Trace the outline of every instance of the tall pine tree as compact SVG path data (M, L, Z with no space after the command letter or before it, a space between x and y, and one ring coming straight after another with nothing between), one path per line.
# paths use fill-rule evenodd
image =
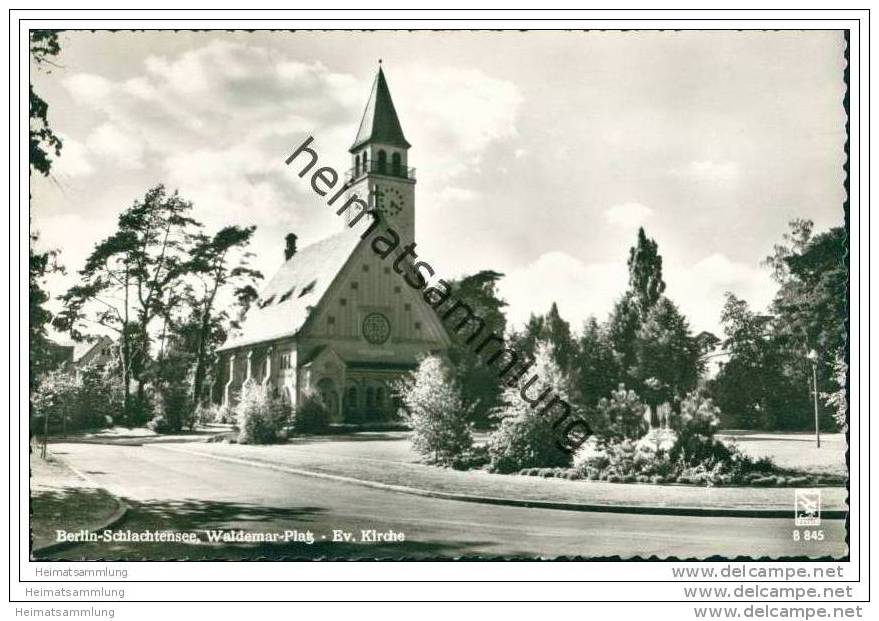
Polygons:
M651 307L658 301L665 290L666 286L662 276L662 258L658 252L658 245L654 240L647 237L643 227L639 227L636 246L631 248L628 261L629 275L629 290L643 321Z

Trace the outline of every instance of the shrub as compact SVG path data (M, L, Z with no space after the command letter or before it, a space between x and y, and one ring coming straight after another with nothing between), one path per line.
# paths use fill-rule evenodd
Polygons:
M676 444L678 439L678 435L674 430L657 428L651 430L637 442L639 448L644 448L655 453L661 451L670 452Z
M833 417L840 431L844 432L848 431L848 366L845 360L845 352L841 350L836 353L833 364L833 377L836 389L829 393L825 392L819 393L825 402L825 405L833 409Z
M144 424L153 418L152 404L151 406L153 396L145 392L141 395L134 394L130 396L128 409L124 418L124 425L130 428Z
M121 385L113 376L94 366L82 368L78 376L59 370L52 371L43 376L38 386L31 395L33 432L44 433L47 416L50 432L62 432L81 429L101 428L110 425L122 409Z
M197 424L203 425L215 423L218 415L219 406L212 403L204 404L206 403L199 403L196 407L194 414L194 417Z
M488 445L491 471L509 474L528 467L565 467L571 464L571 456L559 447L557 433L548 421L531 411L503 419L498 429L491 434ZM529 407L523 403L523 408Z
M720 418L720 409L715 406L710 398L706 397L701 391L695 391L688 394L681 403L680 414L672 417L672 425L681 436L690 435L700 435L712 438L718 429Z
M639 440L628 439L612 442L603 440L591 439L576 454L574 460L574 469L581 478L587 478L591 480L604 479L623 482L649 482L655 477L664 478L672 474L675 468L667 450L663 446L668 446L668 441L658 429L655 433Z
M162 414L158 414L146 424L148 428L156 433L167 433L172 431L171 427L166 418Z
M225 405L213 404L200 404L196 408L194 416L195 422L202 424L234 424L236 421L234 409Z
M573 468L585 474L588 469L592 468L601 471L607 468L610 462L605 449L605 443L598 440L594 435L586 441L578 450L573 457Z
M185 427L191 429L195 423L195 415L191 410L188 387L179 383L163 383L153 391L152 403L153 418L147 426L158 433L169 433L178 432Z
M102 427L110 424L123 413L124 403L124 390L121 380L112 368L103 368L93 365L87 365L79 371L79 380L81 387L78 403L80 423L84 427Z
M477 445L466 450L459 455L454 457L451 463L451 467L457 470L466 470L482 468L490 463L490 459L487 445Z
M671 450L672 459L679 461L688 466L707 463L713 464L730 461L733 455L728 446L714 438L720 419L720 411L710 400L697 390L686 396L682 402L680 415L672 417L672 424L678 435L677 442Z
M239 431L238 442L242 444L266 444L279 442L279 433L286 425L290 417L290 409L288 404L279 398L273 398L264 387L254 384L247 384L242 388L239 401L235 409Z
M324 432L329 428L331 415L329 411L317 395L310 394L305 396L301 402L294 408L292 419L292 428L294 433L306 435L309 434L316 434Z
M438 356L430 355L421 360L417 368L396 387L402 399L405 415L412 430L410 437L414 450L429 461L443 466L461 465L460 456L473 447L469 421L471 408L463 401L460 386L448 364Z
M38 387L31 395L31 421L32 431L37 434L42 435L48 425L50 432L61 429L66 429L73 424L76 419L81 386L80 382L71 375L62 371L52 371L43 376Z
M553 427L553 417L541 411L542 402L535 408L523 398L519 386L506 388L502 396L502 405L494 413L494 417L501 419L500 426L489 436L488 445L491 471L509 473L532 467L569 467L571 463L571 454L564 450L559 443L559 431ZM534 376L543 381L544 385L539 390L548 391L544 401L557 397L570 404L570 381L554 360L552 345L541 341L537 346ZM537 388L531 388L530 392L537 392Z
M620 384L617 390L612 392L610 398L603 398L598 401L596 416L597 432L608 440L638 439L649 431L649 424L645 417L646 408L634 391L625 389L624 385Z
M222 405L217 408L215 415L214 422L221 424L228 424L233 425L237 424L237 417L234 408L230 407L227 405Z

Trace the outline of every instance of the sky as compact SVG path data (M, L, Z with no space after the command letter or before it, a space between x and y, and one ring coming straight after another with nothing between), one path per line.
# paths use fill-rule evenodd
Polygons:
M668 295L688 317L693 330L720 333L719 319L725 291L733 292L759 310L767 307L777 289L761 263L794 218L812 218L817 232L843 223L845 126L843 33L831 31L743 32L726 31L650 32L82 32L61 33L61 53L49 71L32 71L33 86L49 104L49 122L65 143L50 178L32 181L32 224L40 233L40 247L59 249L68 274L53 276L47 285L54 296L66 290L95 244L113 232L119 213L159 182L182 193L209 233L229 224L256 225L254 265L270 277L283 261L284 235L296 232L301 247L340 230L343 223L283 161L310 134L323 162L343 171L352 165L347 150L356 132L380 58L410 150L409 165L416 167L416 239L419 252L445 280L488 268L505 274L499 285L514 325L556 303L576 331L591 314L603 320L627 286L627 254L641 225L659 245Z

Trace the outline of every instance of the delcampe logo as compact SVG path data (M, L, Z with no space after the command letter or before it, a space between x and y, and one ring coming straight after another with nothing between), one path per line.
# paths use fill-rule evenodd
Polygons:
M820 490L796 490L795 495L795 526L820 526L821 494Z

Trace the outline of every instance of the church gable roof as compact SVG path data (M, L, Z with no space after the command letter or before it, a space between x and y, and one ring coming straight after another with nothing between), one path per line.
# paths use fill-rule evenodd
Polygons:
M283 264L275 275L264 288L245 316L240 332L220 348L226 350L270 340L295 335L302 327L310 315L310 308L317 306L331 284L343 267L360 241L360 233L356 230L348 228L342 232L303 248Z
M383 71L380 67L378 73L373 84L372 90L362 118L359 130L355 140L349 151L353 153L357 149L369 141L397 147L407 148L411 146L405 139L390 93Z

